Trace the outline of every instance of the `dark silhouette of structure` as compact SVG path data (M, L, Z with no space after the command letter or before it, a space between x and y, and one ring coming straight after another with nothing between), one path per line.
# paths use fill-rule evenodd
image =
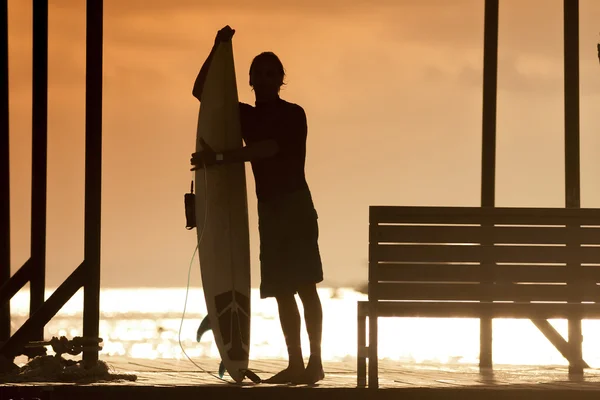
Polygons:
M8 23L7 0L1 0L0 5L0 61L1 65L0 120L0 191L2 198L0 213L0 238L0 342L0 369L11 368L14 357L23 354L27 342L43 340L43 330L45 325L81 287L84 291L83 336L89 338L97 338L99 333L100 259L102 117L103 4L103 0L88 0L86 12L87 31L86 38L85 204L85 220L84 260L45 302L46 232L47 142L48 34L48 0L33 0L32 152L31 253L26 263L11 276L10 265L10 206L8 66ZM30 317L23 326L11 335L9 300L28 282L30 283ZM98 351L84 351L83 358L86 363L95 364L98 358Z

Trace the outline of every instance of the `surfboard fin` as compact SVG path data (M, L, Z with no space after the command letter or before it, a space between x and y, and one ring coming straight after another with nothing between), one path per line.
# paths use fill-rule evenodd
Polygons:
M198 343L199 342L200 342L202 337L207 331L211 330L210 322L208 318L208 316L206 316L201 322L201 323L197 331L196 339Z
M220 378L223 378L224 374L226 369L224 364L223 361L221 361L219 366L219 370L218 373Z

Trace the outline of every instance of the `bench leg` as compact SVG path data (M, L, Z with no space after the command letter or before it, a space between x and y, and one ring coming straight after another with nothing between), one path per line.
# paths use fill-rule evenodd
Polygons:
M367 355L366 338L366 314L362 310L358 303L357 306L357 387L366 387L366 359Z
M479 365L480 369L492 368L493 363L492 360L492 345L493 341L492 326L492 319L488 317L483 316L480 320L480 360Z
M370 301L369 308L369 330L368 353L368 387L372 389L376 389L379 387L378 382L378 329L377 324L378 322L376 304Z
M576 375L582 375L584 366L583 364L582 349L582 344L583 338L581 320L579 319L570 319L568 322L568 342L570 355L569 366L569 374Z

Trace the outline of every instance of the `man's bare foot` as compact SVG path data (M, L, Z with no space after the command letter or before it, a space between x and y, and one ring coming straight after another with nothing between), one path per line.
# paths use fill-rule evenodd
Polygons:
M293 381L293 383L302 384L314 384L321 380L325 377L321 359L320 357L316 357L310 356L308 364L302 375L301 375L299 380Z
M301 366L293 367L289 366L285 369L276 374L267 380L263 381L263 383L272 384L286 384L294 382L301 380L304 375L305 370L303 365Z

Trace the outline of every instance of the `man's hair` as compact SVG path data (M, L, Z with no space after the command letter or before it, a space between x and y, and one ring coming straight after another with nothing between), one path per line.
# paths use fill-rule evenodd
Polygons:
M285 84L283 81L285 77L285 70L282 63L276 54L272 52L268 51L269 52L263 52L258 55L254 57L250 67L249 74L251 80L252 72L257 62L264 60L268 60L274 62L277 68L277 69L281 76L282 80L282 85Z

